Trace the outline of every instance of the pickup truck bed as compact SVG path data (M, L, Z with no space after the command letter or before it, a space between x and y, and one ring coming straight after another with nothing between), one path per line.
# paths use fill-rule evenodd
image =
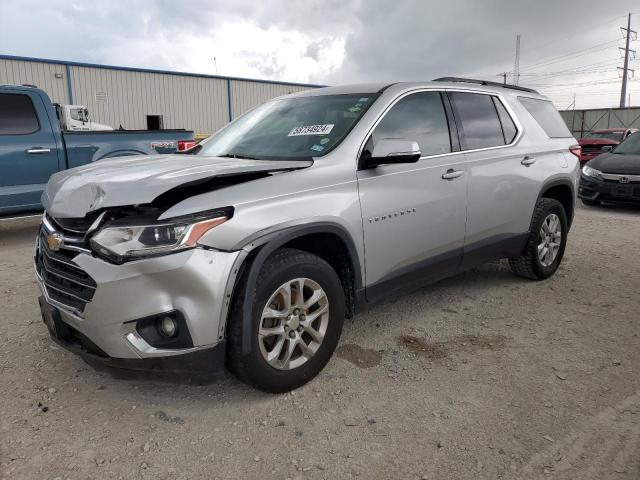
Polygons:
M41 195L50 176L59 171L79 166L105 158L128 155L176 153L178 140L191 140L195 137L191 130L160 130L156 131L132 130L73 132L61 130L53 105L45 92L34 87L0 85L0 216L15 216L41 210Z

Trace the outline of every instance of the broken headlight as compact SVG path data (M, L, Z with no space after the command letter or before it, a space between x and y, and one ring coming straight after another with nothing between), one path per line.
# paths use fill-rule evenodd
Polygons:
M174 252L196 246L198 240L211 229L227 220L227 216L218 216L211 218L191 222L183 221L172 223L140 225L107 226L98 232L91 240L92 249L101 254L118 261Z

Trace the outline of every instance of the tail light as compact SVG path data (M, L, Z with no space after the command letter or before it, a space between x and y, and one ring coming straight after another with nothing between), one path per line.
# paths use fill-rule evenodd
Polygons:
M190 149L196 146L198 142L194 140L179 140L177 143L178 147L178 151L185 151Z
M569 151L579 159L580 159L582 151L581 146L579 145L573 145L569 147Z

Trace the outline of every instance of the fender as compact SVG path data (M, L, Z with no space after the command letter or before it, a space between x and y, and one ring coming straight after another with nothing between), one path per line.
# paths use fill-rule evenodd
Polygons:
M574 217L575 206L576 202L576 195L575 186L570 179L566 178L557 179L548 181L543 184L536 200L536 203L542 198L544 193L550 189L557 186L567 186L571 190L572 196L572 209L571 214L568 219L568 225L570 228Z
M356 292L362 289L361 265L353 239L343 227L335 223L329 222L319 222L290 227L266 235L252 241L243 248L249 251L259 249L248 270L245 275L246 283L243 288L246 288L248 292L253 292L256 287L257 278L262 266L269 255L282 246L295 239L307 235L317 233L327 233L336 234L347 246L354 273L355 287ZM243 333L250 331L252 315L252 295L245 295L242 310ZM243 356L251 352L251 345L250 336L245 334L242 341Z

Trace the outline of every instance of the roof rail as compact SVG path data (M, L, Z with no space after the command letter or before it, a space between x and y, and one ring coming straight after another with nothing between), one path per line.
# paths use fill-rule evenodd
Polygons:
M510 84L505 84L498 82L488 81L484 80L470 79L455 77L442 77L433 80L433 81L450 82L470 83L488 86L505 88L523 91L538 94L536 90L528 88Z

